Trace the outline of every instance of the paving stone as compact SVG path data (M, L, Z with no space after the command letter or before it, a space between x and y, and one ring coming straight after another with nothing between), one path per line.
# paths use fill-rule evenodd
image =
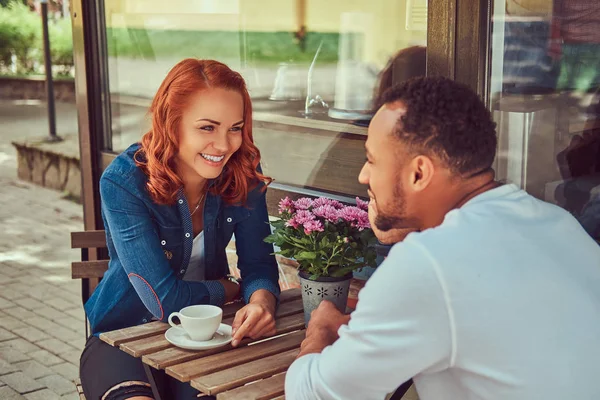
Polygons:
M13 302L4 298L5 297L0 297L0 310L1 310L14 307L17 305Z
M78 338L72 341L69 343L79 349L83 350L84 346L85 348L86 339L83 333L82 333L81 337Z
M28 328L15 329L13 332L28 341L32 342L36 342L45 339L49 338L49 335L42 331L34 327L26 327Z
M73 349L75 348L65 343L60 340L53 338L51 338L37 343L40 347L49 351L57 355L75 350Z
M4 312L0 317L0 326L1 326L6 329L11 330L26 327L28 326L25 322L12 316L8 315Z
M14 282L9 284L3 285L4 287L5 288L9 290L13 290L21 294L20 298L24 297L28 297L28 293L32 290L32 285L21 282ZM11 296L7 298L11 299ZM4 289L3 292L4 294Z
M25 398L8 386L3 386L5 387L0 387L0 399L5 400L24 400Z
M9 387L13 389L17 392L21 394L32 392L38 390L42 389L47 386L29 377L21 372L16 372L11 374L0 376L0 380L6 383Z
M0 347L0 358L4 360L9 363L14 363L24 361L31 359L30 356L10 347Z
M35 299L37 300L44 301L48 299L53 298L55 295L49 290L50 288L45 285L38 289L40 290L32 291L29 295L30 297Z
M52 370L56 373L62 376L66 379L73 382L79 378L79 367L69 362L63 362L65 363L58 364L51 367Z
M16 268L11 265L10 265L3 262L1 263L0 264L0 273L1 273L5 275L13 277L17 277L22 275L22 271L20 268Z
M69 302L62 298L58 297L55 298L51 299L50 299L44 302L48 305L58 310L61 310L65 311L69 309L74 308L75 304Z
M61 400L80 400L79 394L75 391L67 394L60 397Z
M83 303L82 304L81 289L81 285L79 282L77 286L75 292L68 289L68 286L61 286L61 292L60 297L66 301L71 305L69 308L77 307L81 307Z
M16 338L16 335L13 333L3 328L0 328L0 342L6 341L7 340Z
M8 299L14 300L26 297L26 293L23 292L7 286L2 287L2 296Z
M39 277L34 274L30 273L33 271L29 270L28 269L28 273L22 275L16 278L16 281L29 286L30 288L35 289L35 287L43 282L42 278ZM36 290L31 290L34 291Z
M46 318L39 316L35 316L35 317L27 319L24 320L25 323L32 326L37 328L45 332L48 332L53 330L57 328L59 325L52 321Z
M18 306L16 307L8 308L3 310L3 312L20 320L23 320L35 317L37 315L32 312L22 307Z
M67 310L66 313L82 321L83 321L85 317L85 313L84 312L83 307L79 308L73 309L70 310Z
M75 384L71 381L70 381L59 375L55 374L38 379L37 382L42 385L50 389L54 392L59 395L63 395L71 392L75 389Z
M46 376L51 375L55 373L53 370L34 360L27 361L14 364L23 373L33 379L37 379Z
M41 350L34 352L27 355L31 358L46 366L52 366L61 363L65 361L55 355L51 353L46 350ZM0 351L1 353L1 348Z
M83 333L81 332L76 332L70 329L58 325L53 329L47 332L55 338L65 342L71 343L72 341L81 337Z
M26 297L21 299L15 300L15 303L24 308L30 311L45 307L45 304L36 299L28 297Z
M69 315L62 318L56 320L55 322L60 325L67 328L78 331L84 329L84 326L83 321L77 319Z
M27 341L22 338L16 338L8 341L0 342L0 348L5 347L9 347L14 349L23 353L30 353L41 349L39 347Z
M17 279L16 277L12 277L4 274L0 272L0 284L2 285L13 282Z
M63 317L64 313L51 307L46 306L32 311L36 314L34 314L30 317L37 315L48 319L55 320Z
M23 396L28 400L59 400L62 398L61 397L52 391L48 389L42 389L42 390L26 394Z
M81 354L83 349L79 349L81 350L75 350L67 352L60 354L60 357L69 362L76 365L79 365L80 361Z
M0 376L8 374L13 372L17 372L19 369L14 365L0 358Z

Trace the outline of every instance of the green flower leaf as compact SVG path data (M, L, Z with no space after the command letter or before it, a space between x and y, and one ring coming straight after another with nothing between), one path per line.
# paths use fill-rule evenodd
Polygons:
M298 260L312 260L316 259L317 255L313 252L306 251L302 251L295 255L295 258Z

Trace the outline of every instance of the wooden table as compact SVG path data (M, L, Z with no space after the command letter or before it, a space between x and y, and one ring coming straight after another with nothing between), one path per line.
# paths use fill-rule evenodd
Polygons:
M165 370L166 374L182 382L188 382L203 394L215 396L219 400L254 399L283 399L285 373L298 354L300 345L305 335L303 310L300 289L291 289L281 293L279 306L276 315L277 334L273 337L256 341L245 338L237 349L229 345L214 349L199 351L185 350L170 344L163 335L171 326L160 321L104 333L99 336L101 340L137 358L141 358L152 385L155 397L165 399L157 382L159 370ZM236 312L242 307L241 302L224 306L223 311L223 322L230 325Z

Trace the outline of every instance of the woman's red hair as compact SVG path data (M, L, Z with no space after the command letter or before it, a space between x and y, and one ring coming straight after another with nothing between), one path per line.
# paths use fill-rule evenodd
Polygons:
M136 155L136 163L148 176L147 188L155 203L171 205L176 201L178 191L183 184L175 169L175 158L178 152L178 133L183 111L187 106L191 96L201 90L209 88L219 88L236 91L242 95L244 108L243 117L242 144L238 151L233 154L225 166L222 173L211 188L211 192L220 196L228 204L245 204L250 189L261 182L268 184L272 180L256 171L260 160L260 152L253 142L252 129L252 106L245 82L241 75L222 63L212 60L184 59L172 68L160 86L153 100L149 110L152 120L151 130L142 137L140 149Z

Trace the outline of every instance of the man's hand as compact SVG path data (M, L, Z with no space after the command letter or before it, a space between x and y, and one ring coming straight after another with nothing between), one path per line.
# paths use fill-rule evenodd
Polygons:
M301 345L301 350L297 358L301 357L307 354L314 353L321 353L324 348L334 343L339 337L337 332L341 326L349 323L351 316L343 314L329 301L322 301L316 310L311 313L311 318L306 333L306 337Z
M274 335L276 333L275 318L275 314L276 300L274 295L264 289L260 289L253 293L248 304L237 312L232 325L233 331L233 335L232 346L237 347L244 337L249 337L253 339L258 339L262 337Z

